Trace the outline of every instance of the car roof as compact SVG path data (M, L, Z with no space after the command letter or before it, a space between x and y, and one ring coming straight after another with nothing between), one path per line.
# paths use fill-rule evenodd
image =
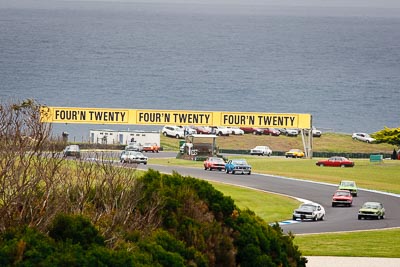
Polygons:
M363 205L370 204L377 204L381 205L382 203L374 201L366 201L368 202L364 202Z

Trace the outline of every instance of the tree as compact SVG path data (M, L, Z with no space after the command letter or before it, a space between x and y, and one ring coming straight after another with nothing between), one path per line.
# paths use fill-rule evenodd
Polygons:
M389 128L385 127L384 129L373 134L372 133L372 137L376 139L376 142L381 143L386 143L390 144L395 145L398 147L400 147L400 127L398 128Z

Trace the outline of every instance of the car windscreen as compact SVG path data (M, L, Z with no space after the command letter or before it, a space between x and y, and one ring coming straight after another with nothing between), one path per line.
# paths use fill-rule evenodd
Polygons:
M310 205L304 204L306 205L302 205L301 204L300 209L309 211L313 211L316 210L316 206L312 205Z

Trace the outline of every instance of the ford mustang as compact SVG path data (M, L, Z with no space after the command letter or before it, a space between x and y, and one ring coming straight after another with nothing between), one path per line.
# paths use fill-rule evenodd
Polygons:
M292 216L293 220L301 219L302 220L308 219L316 221L319 220L323 220L325 216L325 211L323 207L319 204L315 203L304 203L299 206L299 208L295 209Z
M251 167L247 162L245 159L234 159L228 161L225 166L226 173L231 173L233 174L238 173L251 175Z
M369 218L380 219L384 219L385 214L385 210L382 203L376 202L365 202L359 210L358 213L358 218L359 220Z
M205 171L206 170L210 170L216 169L220 171L223 170L225 170L225 162L222 158L216 157L208 157L203 163Z
M332 207L334 207L338 205L346 205L350 207L352 205L353 199L353 198L350 191L346 190L337 190L334 194L332 198Z
M335 156L328 159L323 160L319 160L316 164L317 166L321 166L321 167L325 166L340 167L352 167L355 165L353 161L349 160L350 159L343 157Z

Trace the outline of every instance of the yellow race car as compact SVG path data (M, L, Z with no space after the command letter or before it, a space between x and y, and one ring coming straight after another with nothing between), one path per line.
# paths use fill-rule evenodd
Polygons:
M304 152L299 149L290 149L289 151L285 153L286 158L290 157L295 158L300 158L304 157Z

